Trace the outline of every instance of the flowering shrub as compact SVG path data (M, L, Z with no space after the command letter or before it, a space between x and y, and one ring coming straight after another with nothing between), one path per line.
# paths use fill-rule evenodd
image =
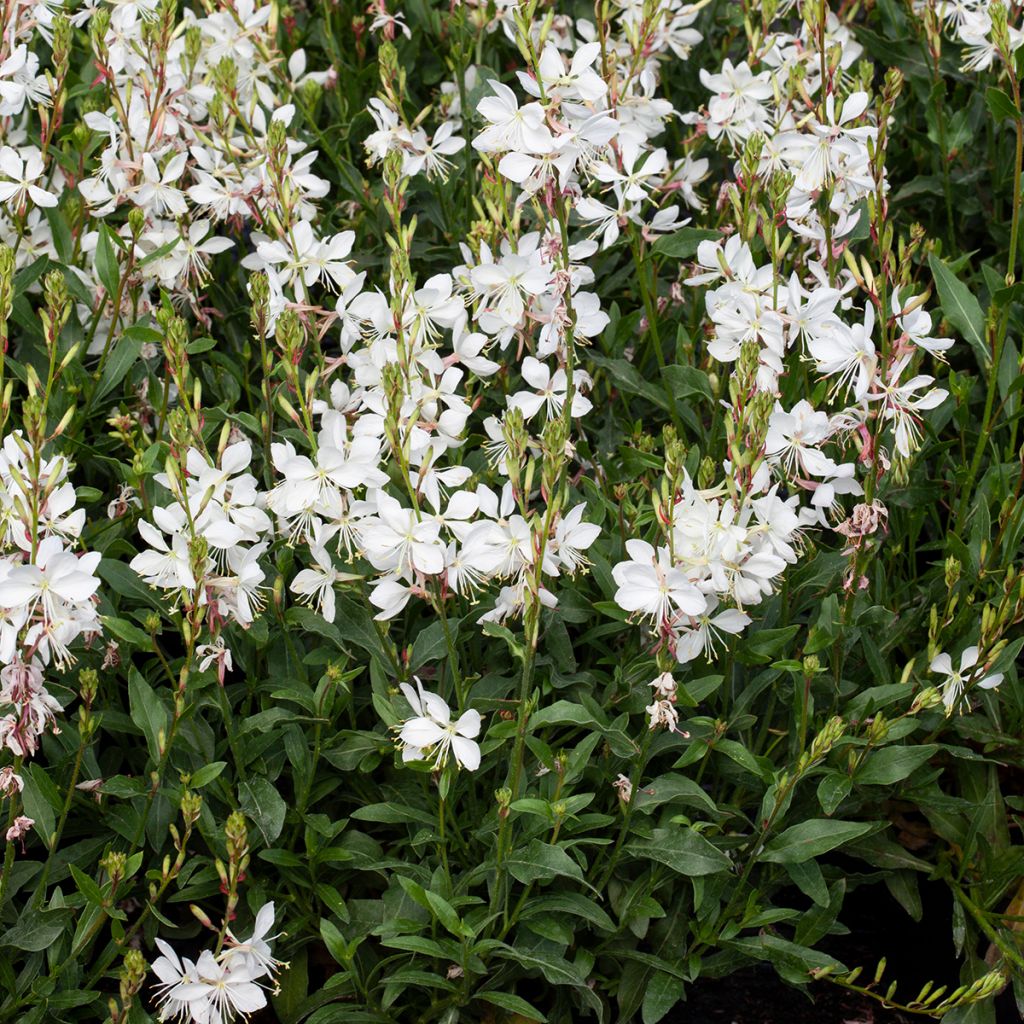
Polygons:
M1020 5L1005 0L758 0L545 2L327 3L9 0L0 37L0 814L6 815L0 882L0 1021L352 1022L662 1020L704 979L766 961L792 986L839 985L894 1006L966 1024L994 1022L996 997L1024 1002L1019 774L1024 701L1016 664L1024 639L1019 248L1023 138ZM846 898L870 899L878 882L917 920L925 885L950 907L960 972L916 994L836 954Z

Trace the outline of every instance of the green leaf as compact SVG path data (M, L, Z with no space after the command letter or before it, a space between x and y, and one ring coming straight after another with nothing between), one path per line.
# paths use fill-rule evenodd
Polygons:
M71 261L73 253L73 239L66 218L66 214L57 207L50 207L43 210L50 227L55 247L60 261L66 264Z
M530 725L531 729L554 724L567 724L588 727L607 728L607 722L598 720L591 712L580 704L567 700L559 700L548 706L540 709L530 717Z
M143 342L124 334L114 345L104 365L102 375L90 400L90 405L100 402L104 398L124 379L131 367L140 358Z
M278 1019L284 1024L293 1024L301 1018L300 1008L307 997L309 988L308 947L300 947L289 955L289 968L277 979L278 985L270 998Z
M216 339L207 336L199 338L192 342L187 347L187 353L190 355L197 355L215 348L217 344Z
M691 827L655 829L651 839L631 842L626 848L635 855L662 863L678 873L689 876L702 876L732 869L730 858Z
M437 822L435 815L420 808L416 808L409 805L389 802L361 806L352 811L350 817L356 820L390 824L406 824L415 821L430 826L436 826Z
M507 869L512 876L525 885L539 880L548 881L558 876L563 876L582 880L582 871L579 865L563 848L545 843L539 839L534 839L526 848L513 852L506 861Z
M785 980L796 985L807 985L811 980L811 970L828 967L834 970L843 970L843 964L828 955L768 933L763 933L757 936L734 941L729 945L757 959L767 959L773 964Z
M636 366L625 359L602 356L597 353L589 353L587 359L606 370L617 387L628 394L641 396L665 410L669 407L664 393L644 377Z
M739 742L728 739L720 739L714 745L713 749L723 754L755 776L765 781L770 781L772 770L771 763L765 758L758 758Z
M424 894L432 912L446 929L457 938L466 937L472 937L473 933L462 921L457 912L450 903L438 894L426 889Z
M331 956L339 965L347 966L351 961L359 944L358 939L350 943L346 942L343 936L336 926L328 918L322 918L320 922L320 934Z
M346 641L352 642L368 653L377 661L380 668L389 674L393 672L379 634L368 611L348 598L339 596L337 603L337 613L334 623L329 623L311 609L301 606L292 606L285 614L285 621L306 631L313 632L331 641L341 649Z
M817 797L823 811L826 815L831 815L852 790L852 779L843 772L831 772L822 777L817 788Z
M684 993L684 984L681 980L659 970L647 981L642 1006L642 1024L658 1024L680 1000Z
M547 1017L522 998L513 994L497 992L478 992L475 998L509 1011L531 1020L543 1023L547 1021Z
M448 647L443 624L439 621L435 621L419 632L413 644L409 665L410 671L414 671L429 662L438 660L448 656ZM461 619L450 618L446 621L453 646L457 639Z
M146 739L150 757L155 764L160 761L162 744L161 733L165 739L169 721L167 710L154 690L134 667L129 672L129 704L131 720L142 732Z
M566 890L537 897L529 900L521 915L524 920L543 914L563 915L568 914L582 918L602 930L611 932L615 930L615 924L609 915L593 900L582 894Z
M1006 119L1020 120L1021 113L1012 99L1006 92L996 87L988 87L985 94L987 104L996 121L1000 122Z
M100 222L95 255L95 264L98 277L111 299L117 294L120 278L120 272L115 247L110 229L104 222Z
M41 765L29 763L23 766L22 775L24 787L22 797L26 815L36 821L35 830L45 844L49 849L56 822L56 815L63 809L63 798L46 771Z
M258 854L259 859L279 867L290 868L301 868L306 867L307 862L295 854L285 850L276 848L260 850Z
M874 751L867 757L863 766L854 777L855 783L867 785L891 785L906 778L938 751L938 744L923 744L918 746L891 746Z
M801 863L863 836L874 828L874 824L827 819L810 819L789 827L767 845L760 856L761 860L782 864Z
M287 805L277 789L263 776L255 776L239 785L239 804L242 810L253 822L261 834L267 846L271 846L282 832L287 811Z
M705 372L694 367L686 365L668 365L662 371L662 375L677 400L684 400L697 398L712 402L714 397L709 379Z
M113 558L103 558L98 567L97 572L108 585L111 593L124 598L131 598L159 610L166 611L166 605L160 603L156 590L146 585L138 574L125 563Z
M768 664L787 646L800 629L799 625L795 625L773 629L760 629L744 638L738 646L736 655L738 660L747 665Z
M634 810L643 813L652 813L654 809L666 803L675 803L700 806L713 815L718 812L718 808L703 787L690 777L677 773L669 773L656 778L638 792L634 800Z
M722 236L718 231L687 226L682 228L670 235L659 238L652 247L652 252L661 256L680 259L689 259L695 255L701 242L707 240L716 240Z
M207 785L220 776L227 764L225 761L215 761L205 765L197 771L191 775L190 789L199 789Z
M817 862L812 859L798 863L788 863L784 865L786 871L795 885L817 905L824 907L829 906L829 892L822 872Z
M105 631L143 650L152 650L152 641L148 634L133 623L125 619L112 616L102 616L102 623Z
M968 288L958 279L941 259L932 252L927 259L937 287L942 311L945 317L970 345L975 352L981 368L986 370L991 360L985 341L985 319L980 304Z
M576 966L563 958L547 953L536 955L529 951L513 947L503 943L494 950L494 955L507 959L511 959L528 968L538 970L550 984L574 986L590 992L586 985L586 979Z
M101 908L103 900L101 889L94 879L90 877L73 864L69 864L69 868L77 888L90 904Z
M70 910L59 910L41 911L33 905L26 908L21 918L0 937L0 944L31 952L41 951L49 947L61 936L70 920Z

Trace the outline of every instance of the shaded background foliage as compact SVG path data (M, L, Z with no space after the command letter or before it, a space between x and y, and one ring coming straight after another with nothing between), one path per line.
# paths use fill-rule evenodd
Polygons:
M227 857L223 823L235 808L246 814L252 855L243 889L250 910L273 898L284 931L277 953L290 963L272 1007L283 1024L402 1020L585 1019L660 1021L699 978L720 978L751 962L768 962L791 985L807 986L815 970L884 995L890 979L854 978L822 947L843 931L844 905L883 883L904 914L919 920L925 882L948 903L960 976L939 982L968 985L997 967L1023 1002L1022 698L1014 663L1024 641L1015 622L997 666L1008 680L964 717L916 706L931 639L949 647L976 631L982 609L1020 585L1022 463L1019 456L1021 289L1005 283L1017 113L1001 106L996 74L963 74L954 44L934 60L917 18L895 0L841 5L880 76L893 65L906 77L888 153L891 222L904 239L922 227L914 280L932 289L958 345L944 382L955 398L929 419L927 441L906 482L882 493L890 514L862 592L844 594L842 539L819 531L751 631L714 665L697 664L679 683L682 735L644 733L652 665L649 641L614 604L610 568L652 521L650 494L661 486L666 405L655 363L629 360L643 305L628 252L603 252L591 262L613 321L588 353L595 407L580 454L595 468L573 483L603 535L589 554L593 565L543 618L525 797L501 805L523 646L512 629L478 626L469 605L448 621L476 707L487 715L483 772L448 776L439 819L437 779L396 760L390 733L396 682L417 673L428 685L452 670L440 622L411 609L381 633L357 597L341 597L333 625L276 593L266 615L247 630L229 629L234 668L221 691L213 671L190 678L186 714L171 752L164 747L172 703L159 652L175 674L183 652L176 618L127 566L137 544L131 523L102 514L118 485L162 470L165 441L133 457L104 421L130 412L138 384L159 388L160 361L140 359L144 326L97 391L78 367L55 415L89 388L90 402L63 440L91 515L85 545L103 553L105 629L119 644L120 664L104 669L102 648L82 654L81 667L99 670L95 696L83 703L74 672L52 689L69 711L66 725L25 772L25 807L38 833L16 859L1 914L0 1020L31 1022L104 1020L125 946L163 935L185 948L204 937L190 904L217 915L223 888L212 859ZM390 224L361 153L380 73L361 7L347 2L282 12L281 47L305 46L312 66L336 68L337 86L303 93L296 118L321 150L316 170L333 184L323 230L355 229L357 267L384 276ZM213 326L192 339L190 360L206 391L205 429L214 440L227 418L259 437L259 356L251 340L243 270L222 256L207 293ZM721 377L703 349L703 300L698 292L665 307L660 334L669 341L667 382L684 409L689 470L722 451ZM404 8L413 36L395 41L414 105L426 106L454 60L507 72L518 56L501 34L478 39L459 8L419 1ZM448 185L416 179L406 197L420 224L410 258L419 275L450 269L477 216L472 178L458 170ZM732 51L755 4L711 2L697 22L705 38L687 61L667 64L661 90L683 112L707 99L695 73ZM22 364L44 358L28 285L45 263L21 274L11 352ZM663 296L694 254L699 233L686 229L653 247L650 260ZM499 814L514 815L512 881L495 918L490 905ZM726 161L713 157L702 228L716 228L715 183L730 177ZM981 1024L995 1019L992 998L951 1009L946 1019ZM1011 324L999 364L990 370L982 359L1000 316ZM78 111L89 109L93 68L79 47ZM620 773L635 775L638 795L626 811L609 783ZM989 372L997 375L997 408L985 437L979 437ZM187 836L187 854L170 880L160 864L175 855L171 825ZM181 825L185 792L203 796L194 830ZM292 551L274 550L281 579L294 576ZM126 854L120 878L111 878L109 851ZM94 793L68 788L74 779L103 780ZM674 152L687 130L675 124L664 142ZM148 1019L144 994L127 1019ZM802 398L800 379L782 404Z

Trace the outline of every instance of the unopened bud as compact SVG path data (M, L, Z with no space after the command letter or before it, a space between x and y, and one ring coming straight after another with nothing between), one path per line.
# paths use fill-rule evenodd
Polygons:
M942 695L939 689L935 687L927 687L916 694L910 708L910 713L914 714L937 707L943 703Z

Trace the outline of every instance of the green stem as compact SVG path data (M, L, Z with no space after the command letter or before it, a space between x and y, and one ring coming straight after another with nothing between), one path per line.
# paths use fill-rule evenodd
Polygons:
M13 840L8 839L6 842L2 875L0 875L0 912L2 912L15 856L15 845ZM10 798L10 806L7 821L6 831L11 829L17 816L18 808L18 794L12 794ZM13 761L13 770L15 774L20 774L24 758L18 755Z
M36 890L34 901L37 908L41 908L54 855L58 847L72 804L84 754L87 745L83 739L79 745L75 760L60 818L55 831L50 837L49 850Z
M643 771L646 765L648 753L654 732L648 728L645 732L632 772L630 794L622 813L622 817L617 837L608 862L596 886L602 893L612 876L628 834L638 794Z
M237 774L239 779L244 781L246 777L245 762L239 751L233 723L231 708L226 693L226 687L218 681L217 687L219 703L222 715L225 731Z
M643 260L640 241L636 228L631 224L631 251L643 302L648 327L648 331L662 377L662 386L664 390L673 424L678 431L682 430L674 393L664 373L667 365L659 330L656 297L652 292Z

